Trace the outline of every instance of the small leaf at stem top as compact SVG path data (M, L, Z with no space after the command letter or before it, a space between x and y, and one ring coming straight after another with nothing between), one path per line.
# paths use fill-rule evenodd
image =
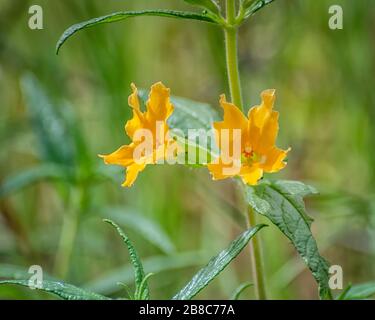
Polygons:
M273 2L275 0L243 0L242 3L242 9L244 13L244 19L246 19L248 18L264 7Z
M183 0L186 2L192 5L198 6L208 10L215 14L220 14L220 8L217 2L213 0Z

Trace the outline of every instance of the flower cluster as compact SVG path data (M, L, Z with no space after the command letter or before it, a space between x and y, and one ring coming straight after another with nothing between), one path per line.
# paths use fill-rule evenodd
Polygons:
M223 121L213 123L213 130L217 147L219 151L218 156L211 159L209 163L205 163L214 180L224 179L239 176L245 184L255 185L265 172L277 172L285 167L285 159L290 149L284 150L277 148L275 144L279 128L278 122L279 114L273 110L275 98L275 90L264 90L261 95L262 100L261 104L250 109L247 118L238 107L228 102L223 94L220 99L220 104L224 112ZM167 121L174 111L170 98L170 90L160 82L152 85L146 106L146 110L142 111L136 86L132 84L132 93L129 97L129 104L133 112L133 117L125 124L125 130L132 142L127 145L122 146L114 152L108 155L101 155L105 163L124 166L126 170L126 178L123 186L130 187L136 179L140 171L144 170L147 165L162 163L177 163L176 158L185 159L185 152L178 143L169 129Z

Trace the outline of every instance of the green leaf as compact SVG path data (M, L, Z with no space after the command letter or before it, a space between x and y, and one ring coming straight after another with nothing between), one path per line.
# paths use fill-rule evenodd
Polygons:
M219 114L215 111L211 105L204 103L193 101L182 97L172 96L171 101L175 109L172 115L168 120L168 123L171 128L181 129L187 136L189 129L203 129L209 131L212 127L212 122L219 120Z
M6 197L12 193L16 192L36 183L42 181L54 179L63 180L67 178L67 171L59 165L47 164L42 164L37 166L20 172L5 179L3 183L0 186L0 198Z
M275 0L244 0L243 3L243 8L245 12L244 18L246 19L247 18L253 15L264 7L268 5L274 1Z
M253 286L253 284L249 282L247 282L242 284L234 291L234 292L232 296L231 300L239 300L239 298L243 291L248 288L252 286Z
M183 0L186 2L192 5L201 7L210 11L215 14L220 14L220 8L216 1L212 0Z
M119 224L132 229L141 235L151 243L160 249L165 253L169 254L174 253L176 249L173 243L169 237L162 229L158 223L150 219L130 208L114 208L109 207L101 210L105 216L109 218L118 222Z
M188 134L194 131L202 130L202 132L207 134L211 132L213 137L212 125L214 121L219 121L219 114L208 104L194 101L184 98L175 96L171 96L171 101L174 106L174 112L168 120L168 125L176 134L178 142L183 146L188 157L185 160L187 164L191 163L199 165L204 165L203 161L200 161L199 156L205 158L207 163L218 154L216 143L211 141L209 136L206 142L204 139L200 139ZM139 91L139 96L144 105L145 105L148 99L148 91L143 89Z
M216 23L215 19L209 15L205 14L199 14L191 12L187 12L170 10L145 10L141 11L127 11L117 12L107 15L102 16L95 18L73 25L64 31L64 32L58 41L56 47L56 54L58 54L61 47L70 37L79 31L102 24L115 22L123 20L129 18L143 16L156 16L172 18L196 20L206 22L212 23Z
M342 295L341 295L336 299L341 300L364 300L370 298L375 295L375 282L368 282L370 283L365 283L352 286L350 286L344 291Z
M142 285L144 288L142 291L143 295L142 295L141 299L149 299L149 290L148 286L147 281L143 284L142 283L145 278L145 275L142 263L137 252L134 247L132 243L128 237L118 225L110 220L106 219L103 221L114 227L123 240L127 247L129 252L130 258L132 264L134 269L136 289L136 292L139 292Z
M144 300L148 293L145 292L146 291L148 292L148 280L152 275L153 277L154 273L148 273L143 279L140 285L137 289L135 293L135 300ZM147 297L146 299L148 299Z
M57 111L46 92L36 78L31 74L25 74L21 80L21 88L30 117L32 125L38 139L42 158L48 161L65 165L70 165L74 164L75 156L75 147L72 138L69 134L68 128L62 116Z
M243 250L253 236L261 229L267 225L261 224L263 225L258 225L253 228L248 230L243 233L228 246L228 248L219 253L217 256L213 257L205 267L199 271L185 287L171 299L178 300L190 300L209 284L215 277L219 275L232 260L237 257L239 253Z
M54 294L65 300L111 300L104 296L88 291L84 290L73 285L58 281L43 280L43 288L38 290ZM10 284L19 285L26 287L29 287L29 280L3 280L5 281L0 281L0 285L6 285Z
M250 206L257 212L264 215L284 233L291 241L311 271L319 286L319 294L322 299L327 299L331 298L331 294L328 283L329 277L328 270L329 266L326 260L320 256L315 239L314 239L310 229L312 219L307 215L303 199L306 196L318 193L314 188L297 181L277 181L273 182L265 181L256 186L247 186L247 200Z

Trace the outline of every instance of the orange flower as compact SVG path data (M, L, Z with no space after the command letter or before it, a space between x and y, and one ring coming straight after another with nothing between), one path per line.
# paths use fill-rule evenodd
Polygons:
M220 149L220 155L215 163L208 164L208 168L212 175L214 180L226 179L230 177L239 176L245 184L255 185L262 176L264 172L276 172L282 169L287 165L284 161L290 149L282 150L276 147L275 144L279 128L278 121L279 114L273 108L275 97L275 90L264 90L261 95L262 101L261 105L253 107L249 110L247 118L234 104L227 102L224 95L221 96L220 103L224 111L224 118L222 122L215 122L213 125L216 131L216 141ZM233 146L236 142L234 132L239 128L240 144L239 148L240 152L237 158L233 158L231 163L228 163L223 154L223 139L222 132L225 131L229 132L227 146L229 150L233 150ZM235 172L228 169L234 167L238 168Z
M164 86L160 81L152 86L146 106L146 111L142 112L140 108L140 104L138 96L138 90L134 84L131 85L133 93L129 97L129 104L133 111L133 118L128 121L125 126L125 131L132 141L129 145L122 146L114 152L108 155L100 155L106 164L111 164L120 165L126 167L126 177L125 181L122 185L128 187L132 186L138 175L149 164L155 164L165 158L166 154L166 147L170 142L168 138L168 126L166 122L174 110L173 106L170 101L170 90ZM151 144L145 145L145 141L147 137L151 137Z

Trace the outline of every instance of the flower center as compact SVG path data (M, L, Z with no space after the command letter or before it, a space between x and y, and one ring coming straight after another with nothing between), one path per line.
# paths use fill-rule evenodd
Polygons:
M243 163L250 164L261 161L262 157L258 154L254 152L251 148L252 147L246 146L242 153L241 162Z

